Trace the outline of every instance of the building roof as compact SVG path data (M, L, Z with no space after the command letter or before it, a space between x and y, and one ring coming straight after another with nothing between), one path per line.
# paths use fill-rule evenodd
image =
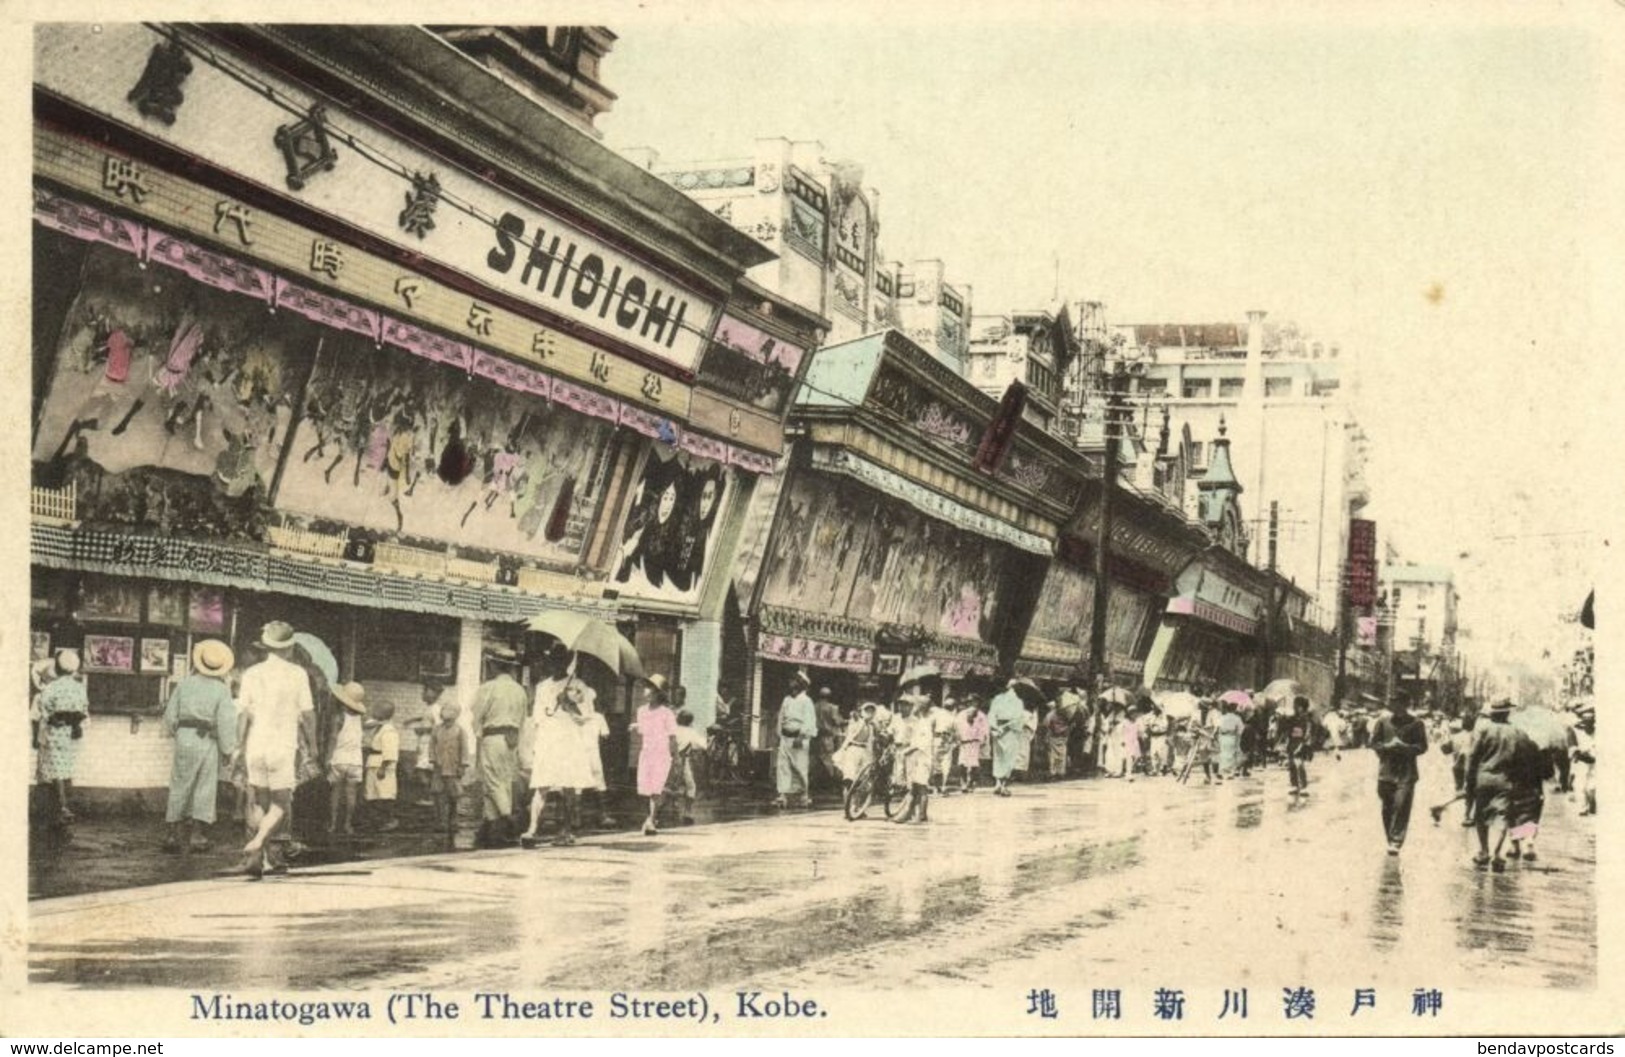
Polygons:
M1453 583L1453 571L1443 566L1412 564L1386 566L1384 577L1389 583Z
M1247 342L1247 330L1245 325L1232 323L1213 323L1209 324L1133 324L1135 344L1142 346L1228 347L1245 346Z
M881 331L842 344L827 346L817 350L795 398L796 406L821 406L828 407L855 406L862 403L885 347L886 331Z

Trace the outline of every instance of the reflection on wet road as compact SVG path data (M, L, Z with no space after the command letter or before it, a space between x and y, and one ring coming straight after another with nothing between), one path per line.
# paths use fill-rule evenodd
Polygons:
M1177 786L1167 779L1023 787L1008 801L981 794L937 801L928 826L855 823L825 812L683 830L651 840L608 837L566 849L491 852L371 863L366 870L313 870L259 883L224 878L32 903L30 973L34 982L106 987L154 985L194 989L400 987L684 990L715 986L903 988L932 981L1024 987L1045 980L1228 986L1400 982L1416 986L1593 987L1596 979L1593 823L1562 797L1549 797L1540 858L1497 875L1473 871L1459 813L1433 827L1424 805L1445 798L1442 767L1426 773L1404 855L1385 856L1369 755L1317 760L1312 797L1292 803L1280 771L1220 786Z

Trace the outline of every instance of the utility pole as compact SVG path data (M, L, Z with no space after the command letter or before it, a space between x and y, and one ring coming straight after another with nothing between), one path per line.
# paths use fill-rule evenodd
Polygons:
M1267 568L1268 572L1265 623L1263 671L1259 686L1267 685L1273 678L1277 597L1277 552L1279 521L1278 501L1271 500L1269 509L1267 555Z
M1103 363L1105 401L1104 420L1105 454L1102 480L1099 524L1095 547L1094 592L1090 639L1089 667L1091 693L1100 693L1107 671L1107 611L1109 603L1109 555L1113 516L1113 500L1117 485L1119 433L1121 422L1122 393L1129 377L1120 362L1107 369Z

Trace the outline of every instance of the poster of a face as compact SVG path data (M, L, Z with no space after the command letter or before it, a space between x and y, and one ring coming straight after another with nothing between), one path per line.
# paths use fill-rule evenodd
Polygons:
M728 476L720 464L653 446L636 489L614 565L613 580L630 594L682 603L696 601L727 497Z
M86 520L141 520L183 533L234 534L224 509L243 497L264 496L293 415L292 401L317 338L311 324L287 314L270 318L262 301L218 291L162 269L141 270L130 256L99 246L86 255L82 284L66 315L32 453L36 476L49 482L91 465L97 470L97 487L80 501Z
M278 509L391 532L529 556L561 564L574 561L584 545L587 527L601 497L603 465L615 427L530 395L524 395L448 367L374 347L364 341L346 341L330 355L323 353L313 369L300 422L275 500Z

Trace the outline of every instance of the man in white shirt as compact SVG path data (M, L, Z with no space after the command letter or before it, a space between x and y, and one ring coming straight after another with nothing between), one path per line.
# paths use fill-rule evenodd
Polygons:
M258 824L254 837L245 845L246 869L252 876L287 872L284 851L293 790L302 770L310 770L316 758L314 708L307 672L289 659L294 645L294 629L283 621L273 621L263 627L260 645L267 650L267 658L244 672L238 697L239 737Z

